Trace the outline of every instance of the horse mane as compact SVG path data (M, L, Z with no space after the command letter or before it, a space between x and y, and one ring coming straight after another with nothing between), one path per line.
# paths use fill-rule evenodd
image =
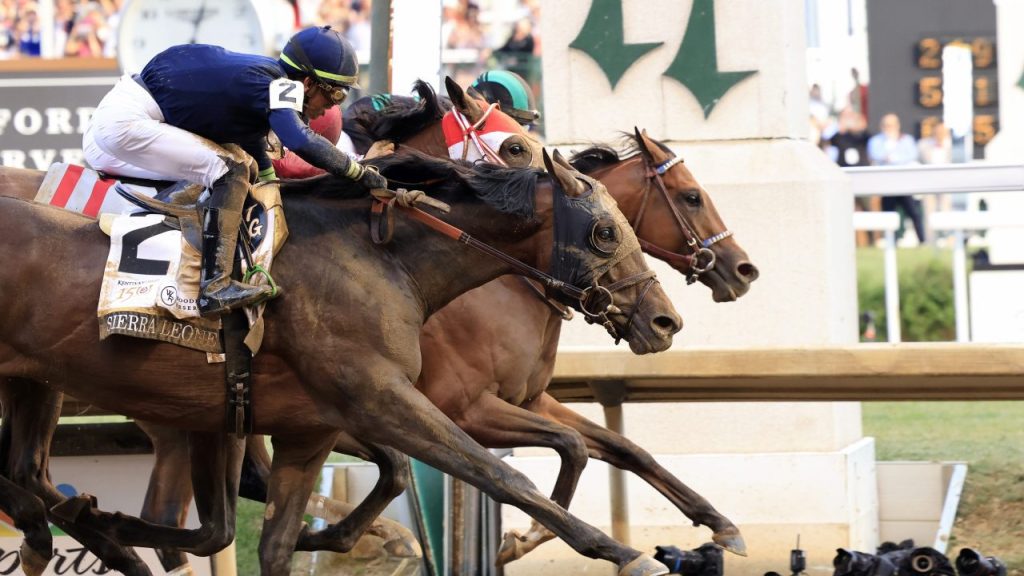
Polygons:
M569 162L580 172L587 174L599 169L619 163L632 158L645 152L641 141L633 133L623 132L619 142L620 150L608 144L597 144L574 154L570 157ZM664 144L659 141L651 139L652 142L668 155L675 156L674 152Z
M475 197L499 212L527 219L534 218L534 193L539 177L545 174L541 170L530 168L509 168L483 163L472 163L431 157L412 150L398 154L393 154L365 161L364 166L374 166L389 180L391 189L399 187L420 189L436 199L454 202L464 201L468 197ZM326 174L305 179L280 181L281 195L297 195L330 199L351 199L369 197L362 185L345 177Z
M381 111L367 110L356 116L356 123L375 141L386 140L401 142L422 131L432 124L440 121L448 109L429 84L418 79L414 84L413 91L419 96L418 100L393 98L390 104Z

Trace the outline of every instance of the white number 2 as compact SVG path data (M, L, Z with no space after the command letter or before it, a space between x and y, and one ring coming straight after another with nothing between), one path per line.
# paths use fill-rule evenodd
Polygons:
M270 95L269 103L270 109L292 109L302 113L304 93L303 86L301 82L290 80L286 78L278 78L270 83L269 87Z

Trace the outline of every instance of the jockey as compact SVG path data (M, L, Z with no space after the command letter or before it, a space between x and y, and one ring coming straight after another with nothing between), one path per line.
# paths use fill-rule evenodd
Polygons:
M515 73L503 70L496 70L483 72L470 87L489 103L498 103L502 111L510 116L520 124L528 128L532 127L540 117L540 113L536 108L532 90L529 85L522 77Z
M199 312L205 317L256 303L270 295L271 287L246 285L230 278L245 197L255 174L246 161L216 143L235 143L255 158L261 180L276 177L265 148L267 131L273 128L283 145L314 166L359 182L369 190L388 186L386 180L374 171L365 169L307 126L303 118L317 118L342 102L357 79L358 70L354 50L339 32L328 27L304 29L293 36L277 59L231 52L216 46L197 44L174 46L155 56L138 75L123 77L98 105L83 141L84 157L94 169L122 176L166 180L182 179L209 187L212 198L203 219L203 253L200 283Z
M290 150L285 150L281 158L272 158L273 170L280 179L301 179L323 174L325 171L307 162L294 152ZM339 107L335 106L325 111L323 115L310 121L309 126L312 131L328 140L333 145L337 145L342 131L342 113Z

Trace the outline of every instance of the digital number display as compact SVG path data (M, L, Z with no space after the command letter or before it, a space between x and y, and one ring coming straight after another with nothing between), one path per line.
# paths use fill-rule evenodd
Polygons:
M997 53L994 38L982 37L946 36L942 37L928 36L920 39L914 46L914 65L925 73L914 81L914 101L916 106L932 113L919 121L919 138L927 138L932 134L935 124L941 121L941 112L944 101L942 81L943 49L951 43L970 47L973 70L973 102L975 110L973 121L973 133L975 146L985 146L998 131L997 108Z

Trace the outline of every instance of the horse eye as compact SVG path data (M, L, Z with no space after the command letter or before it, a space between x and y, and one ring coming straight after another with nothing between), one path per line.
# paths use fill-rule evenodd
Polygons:
M701 198L699 193L689 193L685 195L685 201L689 206L694 207L699 207L701 204Z
M518 144L514 144L509 147L509 152L514 155L519 155L524 153L525 149L522 145Z
M609 227L603 227L598 232L598 238L603 241L613 241L615 238L615 234L613 229Z

